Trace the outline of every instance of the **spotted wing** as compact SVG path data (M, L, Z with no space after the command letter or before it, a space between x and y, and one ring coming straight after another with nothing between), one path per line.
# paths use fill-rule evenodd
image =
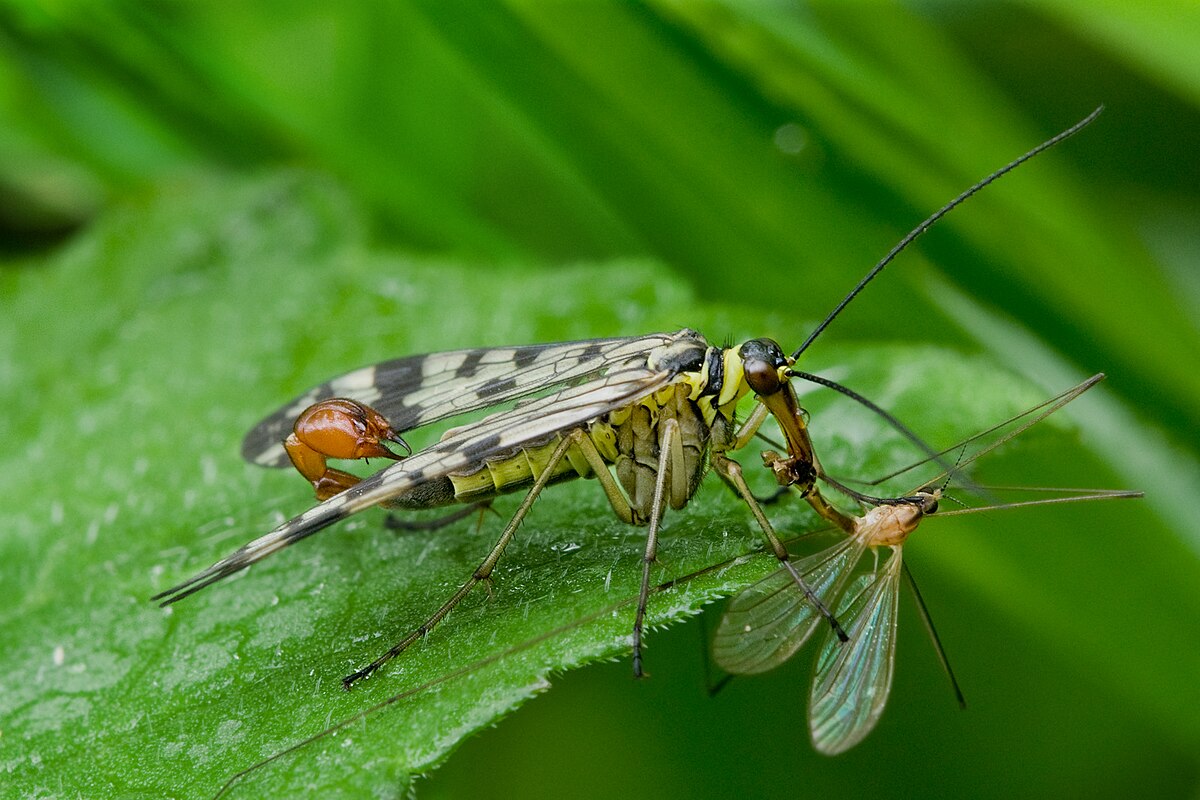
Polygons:
M815 749L827 755L837 755L853 747L872 730L883 711L890 691L893 673L902 551L897 547L883 567L873 574L860 576L850 586L838 608L837 615L848 627L849 640L843 643L833 636L827 636L818 659L812 684L809 711L810 730Z
M361 402L380 412L398 433L454 416L594 376L603 371L642 359L655 348L666 344L680 334L653 334L648 336L589 340L525 346L447 351L401 358L358 369L318 385L266 417L245 435L241 453L246 460L265 467L287 467L291 465L282 445L299 414L313 403L340 396Z
M678 369L651 370L643 364L616 369L583 384L566 387L549 395L465 427L433 445L369 477L345 491L325 501L248 544L194 577L154 597L165 605L174 602L240 570L261 559L358 512L404 494L425 483L477 465L492 456L511 452L518 447L543 442L553 436L635 401L668 384L678 373Z
M732 674L754 674L770 670L787 660L807 641L823 618L789 570L781 569L749 587L731 600L718 626L713 643L713 658L721 668ZM864 546L858 537L849 537L830 547L796 562L793 566L812 592L828 606L862 556Z

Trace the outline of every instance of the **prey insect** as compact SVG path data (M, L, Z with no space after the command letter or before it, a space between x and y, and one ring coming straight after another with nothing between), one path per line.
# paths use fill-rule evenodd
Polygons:
M810 734L816 750L833 756L850 749L871 731L885 708L893 673L901 576L909 580L922 616L961 706L965 703L919 592L903 559L903 545L925 518L939 511L947 484L964 468L1014 438L1080 396L1104 377L1098 374L1063 393L938 454L962 453L957 465L908 493L903 502L874 506L856 519L852 532L830 547L795 561L793 568L848 628L848 642L826 638L819 652L810 692L809 715ZM772 669L794 655L813 636L817 621L808 598L793 591L791 572L781 570L748 587L730 601L712 641L716 663L731 674L752 674ZM1140 491L1054 490L1058 496L943 511L940 516L1076 501L1141 497ZM869 550L874 555L872 568L865 572L857 570ZM979 445L969 456L965 451L973 445ZM928 463L928 459L897 474Z
M793 368L796 361L847 305L907 245L958 204L1025 161L1085 127L1100 110L969 188L909 233L861 281L790 356L771 339L753 339L735 347L715 347L695 331L517 347L453 351L403 358L358 370L319 385L263 420L244 439L243 456L268 468L294 465L312 484L321 503L153 599L171 604L345 518L376 505L397 509L427 509L462 503L487 503L499 494L525 490L525 497L482 562L453 595L424 622L376 660L342 680L346 688L371 674L434 628L479 583L489 579L504 550L544 489L551 483L579 477L596 479L618 518L647 528L640 594L632 633L633 671L642 675L641 643L652 565L666 508L683 509L711 468L745 502L772 553L839 640L848 638L835 617L792 566L786 550L731 454L746 447L769 415L775 419L785 439L787 454L772 457L770 464L781 486L794 486L818 514L834 526L851 534L856 522L825 499L818 482L827 482L809 436L806 412L799 406L792 379L812 380L838 390L878 412L915 443L921 441L886 412L843 386ZM470 411L500 407L515 400L517 405L446 433L439 442L401 459L385 443L406 447L402 433ZM398 462L365 479L328 467L327 458L389 458ZM738 401L751 394L760 402L744 421L737 420ZM888 499L861 497L877 504Z

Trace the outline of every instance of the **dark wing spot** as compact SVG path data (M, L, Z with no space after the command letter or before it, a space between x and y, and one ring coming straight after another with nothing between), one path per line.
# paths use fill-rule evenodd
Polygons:
M604 349L602 345L598 343L591 343L580 352L580 360L591 360L599 357L604 354Z
M513 361L515 367L519 369L524 369L533 363L544 348L529 347L518 349Z
M455 377L460 378L470 378L474 375L486 351L484 350L478 350L467 354L464 360L455 371Z
M419 383L422 373L422 365L426 359L422 357L408 357L401 359L396 359L378 364L375 368L375 381L383 394L391 390L400 389L406 391L415 383Z
M480 398L487 398L505 392L512 390L516 387L516 382L515 378L510 377L505 379L498 379L487 382L478 388L477 393Z

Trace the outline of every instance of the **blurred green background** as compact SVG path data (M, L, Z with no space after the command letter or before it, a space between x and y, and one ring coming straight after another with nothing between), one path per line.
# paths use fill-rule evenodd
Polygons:
M955 577L953 558L972 555L949 544L922 575L972 708L958 714L916 623L903 622L896 687L881 727L855 752L831 761L810 752L804 716L806 663L705 696L700 625L678 626L651 639L653 681L633 683L625 660L563 675L548 694L472 738L416 791L424 797L650 794L698 797L886 794L897 796L1198 796L1200 711L1196 690L1199 527L1188 511L1200 491L1200 57L1200 10L1195 3L853 3L304 3L5 2L0 5L0 311L65 278L57 258L108 218L195 186L235 186L291 169L328 177L363 228L361 247L479 271L480 287L568 274L589 314L557 323L553 296L531 336L641 334L622 327L658 302L652 278L668 273L707 308L733 308L731 319L804 320L800 329L716 330L711 336L775 335L791 347L906 230L969 184L1103 104L1108 108L1090 129L989 189L922 239L827 333L830 343L931 342L988 357L1051 393L1096 370L1110 373L1101 398L1078 412L1080 453L1047 452L1011 468L1015 483L1046 483L1081 463L1084 482L1146 489L1142 505L1016 521L1020 542L990 541L1036 560L1039 576L1063 574L1065 589L1014 576L1011 592ZM349 358L398 356L386 330L351 316L314 316L290 343L264 324L262 346L305 365L332 339L375 338ZM470 316L521 331L495 297L461 280L423 312L436 321ZM18 406L27 365L63 354L14 335L0 369L6 407ZM358 362L292 371L248 410L232 390L223 401L247 422L306 385ZM2 426L6 450L19 454L63 419ZM51 332L99 324L117 312L98 301L95 321L46 309ZM238 428L206 433L213 452L227 458L241 436ZM11 472L13 515L36 476ZM3 733L7 765L24 764L20 734ZM586 265L612 262L633 275L626 284ZM50 545L21 543L19 553L38 560ZM8 573L27 592L35 566ZM322 286L297 260L296 283ZM374 278L350 265L336 282ZM394 323L420 330L422 315ZM684 315L660 325L699 325Z

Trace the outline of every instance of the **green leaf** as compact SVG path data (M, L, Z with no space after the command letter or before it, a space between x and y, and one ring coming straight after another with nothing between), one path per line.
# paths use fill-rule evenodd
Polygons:
M539 502L501 563L491 598L481 589L421 644L350 694L338 682L416 625L470 573L499 531L499 520L464 521L442 531L395 535L372 513L286 551L165 611L146 599L312 503L302 479L240 463L239 438L258 418L301 389L360 363L432 349L637 333L692 324L716 339L765 335L797 342L806 326L794 316L698 301L691 289L655 263L627 261L548 270L415 260L368 246L358 210L327 179L284 171L252 180L198 179L161 186L149 199L113 211L57 255L0 273L3 408L0 429L9 500L0 537L0 578L11 601L0 616L0 705L5 779L27 796L147 797L212 795L232 775L343 722L349 723L237 781L234 796L398 796L465 739L548 687L552 673L626 654L645 532L619 524L591 482L552 487ZM1194 574L1140 510L1122 509L1090 537L1060 530L998 542L974 528L912 545L913 561L933 565L1059 656L1067 672L1081 651L1097 691L1119 705L1147 708L1173 742L1196 742ZM869 394L937 444L948 444L1045 396L991 361L926 346L820 347L806 364ZM713 480L686 509L668 516L656 582L725 564L654 595L649 611L656 626L685 616L771 570L743 506ZM834 475L870 476L913 457L897 436L842 398L806 394L821 458ZM1060 464L1045 452L1080 452L1068 427L1032 431L1011 462L1023 483L1104 477L1097 463ZM1122 635L1133 626L1177 654L1148 668ZM782 532L799 533L815 524L798 502L769 510ZM752 451L741 459L764 492L770 483ZM1137 537L1112 531L1140 517ZM517 498L506 498L497 509L510 514Z
M1145 487L1145 502L929 523L907 549L972 706L956 715L909 605L902 612L896 688L878 731L853 752L832 762L813 755L802 722L808 660L704 698L696 625L650 636L652 680L632 685L625 660L557 678L556 691L464 746L421 791L428 797L561 795L565 786L599 795L777 796L797 784L814 796L894 795L1175 796L1191 792L1198 769L1195 600L1200 534L1189 509L1200 494L1200 310L1196 70L1193 3L1036 2L959 4L531 3L455 4L424 2L189 4L0 1L0 251L6 256L56 243L114 202L119 210L65 253L0 272L0 461L8 470L0 545L5 644L0 755L20 794L125 796L158 780L150 794L203 795L231 772L362 705L322 693L427 612L487 548L495 520L474 536L468 523L427 539L462 542L462 561L405 607L395 605L409 561L386 584L372 557L394 545L373 516L351 534L333 530L182 607L156 627L144 598L309 502L296 477L250 470L235 459L239 433L299 388L362 362L440 347L700 327L715 340L769 334L793 344L905 230L968 184L1102 103L1108 108L1094 127L975 197L912 248L829 330L805 367L829 368L933 437L954 438L1011 410L1006 367L1048 395L1100 368L1111 378L1070 410L1079 440L1032 433L1017 458L989 463L1007 482ZM402 703L361 723L330 779L351 794L400 794L407 782L393 758L408 719L376 725ZM871 474L904 451L877 439L873 422L810 394L820 454L847 475ZM548 493L504 564L531 574L558 532L610 517L587 484ZM249 648L255 674L225 663L270 603L269 586L322 631ZM709 487L666 531L678 548L746 515L719 487ZM164 691L123 706L139 681L209 663L218 680L200 682L188 713ZM320 567L319 576L377 587L369 605L291 594L289 581ZM587 531L614 545L613 565L637 558L642 532L615 525ZM346 195L309 176L245 179L282 163L311 165L335 175ZM262 726L280 689L312 703L312 720L290 726L300 711ZM296 782L258 788L293 789L334 761L309 747L292 756ZM901 341L989 355L980 376ZM440 254L420 262L368 248L368 241ZM797 531L807 516L783 506L770 512ZM185 170L240 178L172 183ZM189 746L162 757L158 730ZM351 543L362 566L329 563ZM109 690L86 688L96 673L115 674ZM143 630L173 637L133 650ZM205 626L238 619L224 639ZM664 575L684 570L664 549ZM539 686L546 657L523 678ZM452 736L425 737L429 755Z

